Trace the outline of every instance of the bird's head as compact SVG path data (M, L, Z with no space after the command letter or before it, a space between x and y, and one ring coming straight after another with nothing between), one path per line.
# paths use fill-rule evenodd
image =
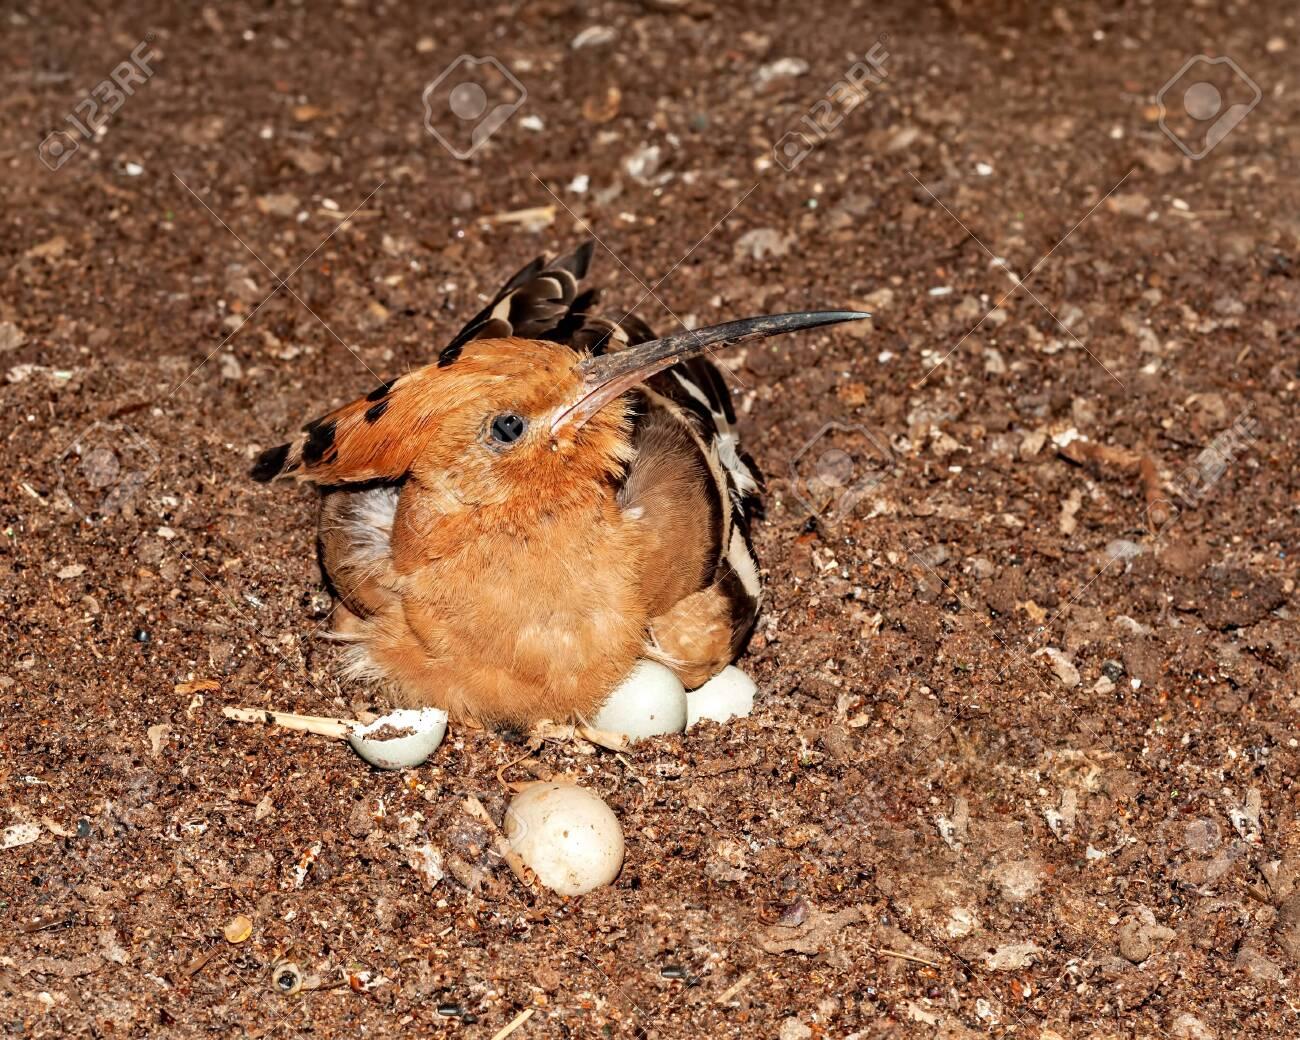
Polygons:
M867 317L856 311L809 312L752 318L670 336L597 356L582 355L563 343L512 338L473 340L443 354L439 362L390 381L367 395L308 424L298 440L263 451L252 470L254 479L295 478L326 486L413 481L423 489L426 505L443 513L503 506L532 513L601 492L617 477L631 456L626 392L674 363L732 343Z

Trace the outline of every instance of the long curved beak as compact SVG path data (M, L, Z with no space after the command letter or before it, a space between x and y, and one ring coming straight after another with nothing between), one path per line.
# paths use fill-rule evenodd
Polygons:
M689 330L583 361L579 367L582 374L584 391L578 401L556 417L552 423L552 432L568 424L580 426L618 396L675 363L700 355L712 348L871 317L868 312L846 311L814 311L762 316L737 320L697 330Z

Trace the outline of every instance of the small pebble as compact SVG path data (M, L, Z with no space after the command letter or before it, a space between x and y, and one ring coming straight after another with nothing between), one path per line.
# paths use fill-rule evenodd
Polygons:
M809 64L802 59L786 57L759 67L754 76L755 84L761 87L765 86L775 80L786 78L795 78L806 74L809 70Z
M648 184L652 182L660 167L662 156L661 150L658 145L646 145L623 160L623 167L629 176L641 183Z
M1013 942L1001 945L985 954L984 962L991 970L1004 971L1017 971L1028 967L1042 957L1044 950L1033 942Z
M11 322L3 321L0 325L0 353L12 351L23 345L26 340L26 336L20 328Z
M1038 892L1042 886L1042 871L1038 864L1029 860L1014 860L1004 864L994 871L992 878L1004 900L1014 903L1022 903Z
M613 42L617 37L617 31L607 26L590 26L576 35L571 42L572 49L577 50L587 47L599 46Z
M783 1021L778 1034L780 1040L807 1040L813 1035L811 1028L795 1017L789 1017Z
M757 228L746 232L736 241L733 251L736 259L750 258L758 260L768 257L782 257L788 253L795 239L794 235L786 235L772 228Z
M1178 1016L1172 1023L1171 1034L1177 1040L1216 1040L1216 1034L1200 1019L1189 1013L1185 1013Z
M1054 673L1063 686L1067 688L1074 688L1080 684L1081 678L1079 671L1070 658L1060 648L1048 647L1036 652L1034 656L1046 656L1049 660Z
M290 218L295 216L301 203L296 195L284 193L282 194L270 194L258 197L255 204L262 214L284 218Z
M893 289L887 287L883 287L873 291L865 296L859 301L862 309L873 314L877 314L890 308L895 301L895 293Z

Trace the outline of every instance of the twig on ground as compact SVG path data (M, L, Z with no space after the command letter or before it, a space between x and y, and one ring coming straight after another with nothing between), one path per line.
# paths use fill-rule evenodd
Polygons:
M346 738L355 724L348 720L245 707L227 707L222 709L225 717L234 721L274 725L294 730L335 738Z
M916 963L935 968L940 968L944 966L940 963L903 952L885 948L876 948L875 951L880 956L896 958Z
M497 224L529 224L540 223L544 226L554 220L556 213L556 206L552 204L511 211L501 212L480 218L488 223Z
M717 998L717 1002L721 1004L725 1004L733 998L746 986L751 982L753 977L752 973L748 972L741 976L738 980Z
M514 793L518 793L533 782L531 781L522 783L507 781L504 775L506 771L518 765L522 766L532 773L534 764L527 761L537 748L530 746L524 753L499 767L496 772L496 778L502 787Z
M536 1009L532 1008L528 1008L521 1012L509 1023L498 1031L492 1036L491 1040L504 1040L522 1026L528 1019L532 1017Z
M533 728L533 735L546 740L570 740L576 736L612 751L625 751L631 743L626 735L596 729L583 723L571 724L560 724L547 720L542 720Z
M492 836L493 844L514 875L529 893L536 897L539 893L536 875L521 859L485 808L476 796L471 794L466 796L464 807L469 814L487 827Z
M192 959L183 970L185 975L191 978L195 976L212 960L224 951L224 947L218 945L210 948Z

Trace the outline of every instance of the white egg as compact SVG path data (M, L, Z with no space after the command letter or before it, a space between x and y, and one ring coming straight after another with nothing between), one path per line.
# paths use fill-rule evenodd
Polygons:
M434 752L443 740L447 729L448 716L445 711L435 708L399 709L378 718L366 726L356 726L348 734L348 741L357 754L369 763L381 769L391 770L419 766Z
M746 717L752 713L757 685L744 671L734 665L729 665L703 685L687 694L687 727L705 719L724 722L733 717Z
M514 850L545 886L563 895L581 895L612 882L621 870L624 854L624 840L620 824L611 809L594 793L571 784L559 783L540 783L529 787L514 798L505 815L505 832Z
M687 720L687 701L684 687L676 675L664 665L648 660L639 660L625 679L612 691L591 723L595 729L626 735L633 740L684 730Z

